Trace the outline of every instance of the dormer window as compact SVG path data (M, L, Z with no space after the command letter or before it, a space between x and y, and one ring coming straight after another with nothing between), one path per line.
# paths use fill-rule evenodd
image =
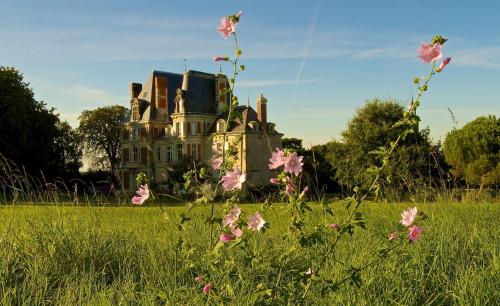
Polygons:
M137 101L134 101L132 105L132 121L138 121L140 119L139 116L139 106Z
M259 131L259 122L254 121L250 121L249 124L250 127L252 131L257 132Z
M225 121L221 119L217 123L217 132L220 133L224 133L225 131L226 126Z

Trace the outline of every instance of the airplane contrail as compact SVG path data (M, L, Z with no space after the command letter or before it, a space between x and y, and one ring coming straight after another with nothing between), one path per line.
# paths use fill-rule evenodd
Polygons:
M295 84L292 96L292 100L288 108L288 114L295 103L296 96L297 90L303 69L304 69L305 63L309 52L316 26L323 0L319 0L314 16L308 31L304 47L301 63L295 79Z

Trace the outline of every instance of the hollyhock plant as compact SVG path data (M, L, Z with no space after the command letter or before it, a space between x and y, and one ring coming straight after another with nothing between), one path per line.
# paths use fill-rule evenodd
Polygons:
M414 221L416 217L417 213L417 208L416 207L410 208L409 208L401 213L402 220L399 222L403 225L407 227L411 225Z
M442 57L441 48L442 47L440 43L436 43L432 44L421 44L420 48L418 49L419 57L425 62L423 63L428 63L433 62L438 60Z
M195 277L195 282L200 283L203 281L203 277L199 275Z
M202 291L204 294L208 294L212 289L212 285L209 283L207 284L203 287Z
M293 153L287 155L284 165L284 171L288 173L293 173L297 176L302 172L302 168L303 164L302 159L303 161L303 156L298 156L297 153L293 152Z
M340 229L340 225L335 223L331 223L333 224L329 224L329 227L333 229L337 229L336 230Z
M235 226L232 226L231 229L231 234L235 236L236 238L240 238L243 234L243 231L239 228Z
M227 37L236 31L235 24L230 18L226 17L222 17L220 21L220 26L219 24L218 30L221 34L223 37L227 39Z
M218 157L212 160L212 164L211 165L214 170L219 170L223 162L223 161L222 157Z
M131 200L133 204L137 205L141 205L148 199L150 194L149 189L147 184L143 184L145 185L141 185L136 192L136 194Z
M248 218L248 228L255 232L256 231L260 231L263 227L266 222L265 221L262 217L259 212L256 212L256 213Z
M450 62L451 61L451 57L448 57L444 60L443 60L436 70L437 72L441 72Z
M269 160L269 169L271 170L276 169L281 166L284 165L286 160L284 151L278 148L277 147L275 152L272 152L272 155L270 159Z
M279 180L276 178L271 178L270 181L270 183L278 185L276 184L279 184Z
M235 239L235 235L228 233L223 233L219 235L219 241L223 243L226 243L231 241Z
M289 195L287 196L291 195L294 189L294 185L293 182L289 176L286 176L285 179L285 194Z
M222 181L223 181L222 185L226 191L230 191L236 189L240 189L242 188L242 184L246 181L246 174L242 173L240 169L236 167L233 171L227 171L225 175L222 177Z
M228 61L229 59L229 57L227 56L215 56L214 58L213 56L213 60L214 62L221 61Z
M408 238L412 241L414 242L419 240L420 238L421 233L423 232L423 228L418 226L412 226L408 234Z
M231 211L229 214L224 215L223 221L223 225L226 226L233 226L234 224L238 219L241 213L241 209L239 207L235 206Z

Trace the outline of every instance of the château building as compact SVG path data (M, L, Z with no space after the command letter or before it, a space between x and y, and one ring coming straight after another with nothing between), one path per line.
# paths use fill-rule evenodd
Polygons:
M213 74L195 71L188 71L183 74L153 71L145 85L138 83L130 83L130 116L125 122L122 137L121 157L122 163L120 169L123 187L128 192L136 189L135 176L142 171L159 183L166 182L171 164L179 161L186 155L210 167L214 158L222 156L223 144L223 132L228 127L226 135L226 149L228 143L236 144L236 164L247 176L247 186L267 185L271 176L268 166L268 160L276 147L281 147L282 134L276 131L275 124L267 121L267 99L261 95L257 99L256 111L250 106L237 106L236 110L242 116L236 116L232 123L226 122L230 93L220 95L229 85L227 77L222 74Z

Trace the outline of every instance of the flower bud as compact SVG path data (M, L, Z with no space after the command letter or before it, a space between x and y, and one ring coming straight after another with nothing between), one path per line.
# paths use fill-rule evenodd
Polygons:
M214 62L221 61L228 61L229 59L229 57L227 56L215 56L214 58L213 56L213 60Z
M241 56L242 52L241 49L237 49L236 54L236 56Z

